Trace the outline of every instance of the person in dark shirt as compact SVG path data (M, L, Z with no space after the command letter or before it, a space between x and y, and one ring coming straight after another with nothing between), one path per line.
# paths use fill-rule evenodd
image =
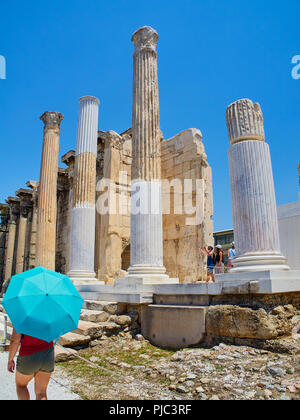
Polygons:
M47 400L47 389L51 375L54 370L55 365L54 348L54 343L52 342L48 343L38 339L17 333L13 330L9 351L8 370L9 372L14 373L16 367L16 384L18 399L21 400L30 400L30 395L27 387L31 380L35 379L35 392L37 400ZM20 346L19 354L17 360L17 367L15 364L14 359L18 350Z
M210 280L213 282L215 282L214 271L214 265L215 267L214 260L213 246L208 246L207 250L206 247L201 247L200 249L203 255L207 255L207 275L206 282L207 284Z

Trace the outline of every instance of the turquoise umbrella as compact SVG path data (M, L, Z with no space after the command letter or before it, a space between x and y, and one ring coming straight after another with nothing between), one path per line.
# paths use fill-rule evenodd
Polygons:
M14 328L17 333L26 335L50 342L58 338L65 333L75 330L78 326L83 300L71 281L67 276L39 267L17 275L11 278L10 284L5 294L2 304L10 319Z

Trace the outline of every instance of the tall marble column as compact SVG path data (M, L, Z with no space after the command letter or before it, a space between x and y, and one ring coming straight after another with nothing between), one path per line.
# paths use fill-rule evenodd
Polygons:
M17 237L16 261L16 266L15 273L18 274L22 273L24 270L25 245L26 241L27 221L28 213L28 209L21 204L20 213L19 223Z
M156 282L162 282L168 279L163 262L162 200L161 183L161 144L162 136L160 128L159 94L158 85L157 54L157 43L159 38L157 32L150 27L146 26L136 31L132 38L135 47L134 56L133 97L133 119L132 123L133 135L132 139L131 208L131 265L128 271L129 278L146 278Z
M28 260L29 269L36 267L35 260L36 262L36 243L37 229L38 207L38 184L40 183L33 181L28 181L26 185L32 189L32 213L31 230L30 234L29 257L29 262Z
M259 104L254 104L248 99L242 99L230 105L226 112L226 118L231 146L229 150L229 163L235 240L237 252L237 256L234 262L234 268L229 272L252 271L289 270L285 257L281 254L280 247L277 211L272 168L269 147L265 140L265 136L262 111Z
M40 117L44 124L44 137L39 187L38 208L37 242L36 251L36 265L55 271L55 258L56 236L57 188L58 164L59 149L60 127L63 117L60 113L54 112L46 112Z
M77 142L73 183L73 202L71 228L70 249L70 270L68 274L73 282L79 284L87 283L92 281L95 282L96 276L94 267L95 251L95 233L96 213L95 208L96 186L96 168L97 148L98 126L99 100L94 97L88 96L80 99L77 138Z
M19 215L20 208L19 207L20 203L20 199L8 198L7 202L10 206L10 217L8 225L8 234L6 251L5 260L4 279L3 290L6 289L7 284L10 280L12 276L13 263L16 240L17 222Z

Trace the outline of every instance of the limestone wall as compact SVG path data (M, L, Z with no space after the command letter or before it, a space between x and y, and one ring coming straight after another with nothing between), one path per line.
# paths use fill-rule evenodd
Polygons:
M207 160L202 139L202 133L196 129L189 129L162 143L162 179L172 183L170 199L171 214L164 214L163 220L164 242L164 263L170 277L179 277L181 283L189 283L197 281L205 276L205 266L206 258L202 258L199 247L213 245L213 221L212 172ZM184 186L184 179L193 180L192 190L193 206L203 207L203 215L199 214L201 219L190 225L188 220L195 215L177 214L181 203L184 208L187 192ZM199 204L196 201L196 179L204 181L204 194ZM164 213L168 212L168 202L169 184L163 190L163 197Z

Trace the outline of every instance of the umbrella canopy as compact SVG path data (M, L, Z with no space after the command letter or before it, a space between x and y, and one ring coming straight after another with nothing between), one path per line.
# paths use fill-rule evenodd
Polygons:
M71 281L67 276L39 267L20 274L13 276L2 303L17 333L26 335L50 342L58 338L65 333L75 330L78 326L83 300Z

